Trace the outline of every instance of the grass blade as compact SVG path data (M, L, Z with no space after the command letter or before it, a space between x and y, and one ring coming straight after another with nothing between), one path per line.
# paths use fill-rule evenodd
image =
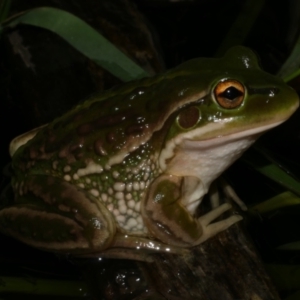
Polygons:
M1 276L0 279L0 293L16 293L38 295L45 295L49 296L51 295L56 296L83 297L87 292L87 288L84 283L75 281L56 280L34 279L29 279L18 277L5 277Z
M300 196L300 183L279 166L275 159L272 158L270 153L266 150L262 149L257 145L252 149L251 153L248 152L243 155L243 161L257 171L271 179L287 189L292 192Z
M11 5L11 0L2 0L2 1L0 0L0 22L1 22L6 19L7 16Z
M260 12L264 5L265 1L263 0L247 0L235 21L232 25L227 34L225 38L219 46L215 56L219 56L224 54L228 49L235 45L241 45L244 41L252 28Z
M47 7L40 7L23 13L17 16L11 18L2 25L2 27L13 27L19 24L25 24L40 27L51 31L57 34L67 41L71 45L83 54L114 75L123 81L129 81L149 76L149 74L125 55L93 28L76 16L68 12L59 9Z
M267 213L282 208L289 206L298 205L300 205L300 198L296 195L291 192L287 191L269 199L250 208L253 210L260 213L261 214Z
M290 295L286 298L283 299L286 300L299 300L300 298L300 290L298 290L298 291L294 293L291 295Z
M265 265L268 272L271 276L276 286L279 290L291 290L300 289L300 265L295 265L273 264L268 264L266 265Z
M293 242L285 244L282 245L277 247L278 250L282 250L295 251L299 251L300 249L300 241L295 241L297 242Z
M298 76L300 72L299 68L300 62L300 35L290 55L277 74L279 77L283 78L283 80L287 82L294 78Z

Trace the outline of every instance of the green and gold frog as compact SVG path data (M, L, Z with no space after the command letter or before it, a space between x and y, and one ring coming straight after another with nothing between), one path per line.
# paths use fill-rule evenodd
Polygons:
M0 231L35 247L45 250L79 255L117 253L130 249L153 251L171 251L178 248L187 248L198 245L242 219L240 215L232 214L218 221L213 222L230 209L231 205L226 203L197 218L195 212L213 181L229 166L264 132L280 124L290 117L299 105L297 94L280 79L261 70L253 52L243 47L234 47L222 58L199 58L188 61L161 75L129 83L92 97L51 123L21 136L12 141L10 148L13 172L12 185L15 195L14 203L0 211Z

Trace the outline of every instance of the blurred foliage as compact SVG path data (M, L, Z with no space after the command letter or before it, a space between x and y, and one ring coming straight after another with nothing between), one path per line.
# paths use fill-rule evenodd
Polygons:
M149 74L132 61L99 33L83 21L74 15L62 10L49 7L41 7L24 12L10 18L2 23L2 30L22 24L30 25L40 27L51 31L58 35L68 42L71 45L90 59L100 65L109 72L125 82L149 76Z

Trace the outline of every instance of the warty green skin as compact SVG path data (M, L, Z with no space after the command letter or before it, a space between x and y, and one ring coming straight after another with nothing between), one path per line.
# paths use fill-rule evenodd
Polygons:
M0 230L19 239L28 244L45 250L81 254L102 252L117 247L129 248L141 246L148 249L154 245L153 250L166 251L172 248L161 246L189 247L199 244L240 220L240 216L232 216L213 225L209 223L231 207L225 204L199 219L194 218L194 213L211 182L247 149L262 132L285 121L298 107L298 95L280 79L264 72L259 68L256 56L247 48L237 47L230 50L222 59L202 58L191 60L161 75L126 84L91 98L46 126L25 136L25 140L17 138L12 144L12 163L13 173L12 184L15 194L15 199L11 206L3 208L0 212ZM213 91L218 82L228 79L238 80L245 88L245 95L242 104L235 108L222 108L216 100ZM187 116L188 126L182 129L179 116ZM197 114L190 116L190 111Z

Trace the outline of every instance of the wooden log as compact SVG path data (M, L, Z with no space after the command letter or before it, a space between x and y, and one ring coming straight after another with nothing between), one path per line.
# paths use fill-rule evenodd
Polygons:
M180 255L163 253L151 255L153 262L136 262L128 260L113 260L109 259L84 261L81 266L92 291L97 298L110 300L115 299L161 299L176 300L183 299L188 300L192 299L211 300L276 300L280 299L251 240L245 231L243 220L222 233L200 245L192 248L188 255Z

